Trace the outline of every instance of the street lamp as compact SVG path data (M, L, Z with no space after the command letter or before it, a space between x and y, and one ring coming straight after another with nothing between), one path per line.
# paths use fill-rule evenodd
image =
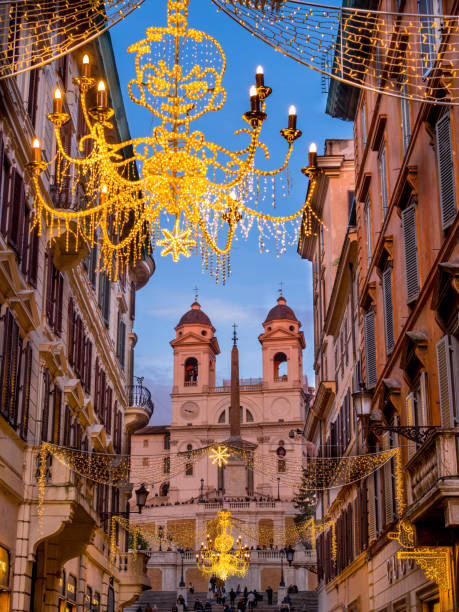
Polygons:
M360 387L358 390L352 393L353 403L355 411L357 417L361 418L370 417L372 396L370 392L365 389L364 387Z
M283 564L283 560L284 556L286 557L288 562L289 566L291 566L294 557L295 549L294 550L290 544L289 546L281 549L280 548L281 567L281 580L279 586L281 587L285 587L284 571Z
M185 587L184 574L184 563L185 551L183 548L179 548L177 549L180 554L181 558L181 579L179 585L179 587Z
M277 477L278 488L278 492L277 501L280 501L280 477Z
M136 503L138 507L139 511L139 514L141 514L143 508L146 504L146 503L149 493L144 484L143 482L142 485L135 491L136 497Z
M200 502L204 502L203 491L204 484L204 480L205 479L201 478L201 483L200 498Z

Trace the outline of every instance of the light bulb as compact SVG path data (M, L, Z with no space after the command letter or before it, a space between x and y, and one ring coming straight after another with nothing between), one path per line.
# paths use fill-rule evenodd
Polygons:
M101 193L106 194L108 191L107 185L105 184L103 184L101 188Z
M230 192L230 197L232 200L236 200L237 199L237 195L235 190L233 188Z
M40 162L41 160L41 156L40 141L36 138L35 138L32 143L33 155L34 162Z
M256 74L264 74L264 70L262 66L260 65L258 65L256 70Z
M86 53L83 57L83 64L89 64L89 57Z
M97 89L97 106L103 108L107 107L107 96L106 87L104 81L100 80L98 84Z
M255 86L251 86L250 91L250 97L258 96L257 95L257 90Z
M60 89L56 88L54 92L53 105L53 113L56 114L61 114L62 112L63 104L62 93Z
M296 115L296 107L293 105L292 104L289 108L289 115Z
M89 77L90 75L90 61L89 56L90 55L86 54L83 56L82 65L82 73L83 77Z
M309 147L309 153L316 153L317 151L317 147L316 143L312 142L311 143Z

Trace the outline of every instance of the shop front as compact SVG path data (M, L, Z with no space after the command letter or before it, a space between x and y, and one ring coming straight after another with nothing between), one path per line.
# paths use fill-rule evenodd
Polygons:
M59 612L77 612L77 604L76 600L77 594L77 578L71 574L66 575L65 569L63 570L59 582Z
M9 612L10 608L10 555L9 550L0 545L0 612Z

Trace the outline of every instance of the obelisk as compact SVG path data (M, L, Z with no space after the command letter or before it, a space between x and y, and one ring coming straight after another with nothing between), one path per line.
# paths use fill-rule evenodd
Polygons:
M241 422L240 384L239 379L239 357L236 332L236 324L234 324L233 344L231 356L231 393L230 416L230 437L225 443L230 447L229 449L232 453L224 472L224 486L225 496L230 497L241 497L248 495L248 481L247 460L249 453L253 452L257 445L242 439L240 422Z

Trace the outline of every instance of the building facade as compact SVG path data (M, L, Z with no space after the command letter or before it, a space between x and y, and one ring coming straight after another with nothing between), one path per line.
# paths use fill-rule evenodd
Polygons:
M458 351L458 269L459 260L457 203L459 136L457 107L444 104L448 94L445 79L443 105L424 104L353 88L343 83L331 82L326 111L336 117L354 121L355 207L352 220L338 245L327 246L333 255L341 249L332 292L325 296L324 325L317 325L319 346L323 346L323 335L338 329L339 312L349 303L351 293L341 294L338 312L335 297L340 294L340 272L347 259L355 271L355 356L353 391L362 390L371 403L370 413L358 420L351 399L351 438L348 448L339 447L340 452L367 453L399 447L403 464L404 497L407 505L402 517L413 525L416 545L431 554L441 553L446 562L432 572L433 563L427 561L423 571L414 559L399 559L400 544L388 536L397 527L398 515L395 462L391 461L355 488L355 493L343 490L337 496L336 523L338 550L345 550L333 563L329 556L331 534L326 532L317 540L321 610L419 611L457 610L458 409L459 370ZM315 418L326 431L328 418L325 405L334 406L343 375L339 345L333 356L333 366L323 373L329 379L328 388L316 394L322 408L308 418L310 440L319 440L314 428ZM397 10L419 14L420 27L433 20L422 15L457 13L457 5L448 2L428 4L407 2L397 4ZM447 44L447 33L437 31L423 60L426 86L433 77L439 85L444 77L435 65L441 45ZM378 55L380 71L376 78L384 78L384 53ZM376 8L393 11L392 3L382 1ZM332 239L344 227L328 226ZM327 433L322 433L323 452L327 452ZM316 205L326 207L331 204L324 196Z
M52 160L55 150L53 128L45 116L52 111L53 90L58 86L65 95L64 109L71 115L64 134L69 151L77 151L77 139L82 136L82 120L78 105L78 89L71 79L79 74L83 53L89 53L94 76L105 78L116 113L113 138L129 138L110 38L108 32L80 51L0 83L0 381L1 396L0 495L0 610L17 612L29 610L119 610L149 584L144 571L145 558L132 559L127 553L110 560L108 550L110 520L107 513L125 511L130 490L118 490L79 476L50 455L47 460L46 482L41 519L38 510L38 455L42 441L91 453L128 453L130 433L148 423L153 407L147 391L133 385L135 293L155 270L151 257L114 282L97 269L98 253L83 246L77 251L65 251L66 234L61 234L50 247L45 222L42 236L30 228L34 195L26 165L32 158L32 140L39 137L43 159ZM42 190L57 207L77 207L77 193L70 180L59 189L55 164L42 177ZM127 550L127 543L120 542L122 552Z
M286 546L286 535L296 513L292 503L293 489L283 481L285 477L301 464L304 444L291 440L289 432L303 426L305 411L310 391L303 375L302 353L305 343L301 325L282 295L263 321L264 332L259 336L264 376L260 379L240 380L240 398L237 402L240 415L240 444L255 454L255 458L267 457L266 471L256 470L257 458L252 469L244 467L233 476L235 466L227 465L220 468L205 457L194 464L189 464L179 473L171 473L171 467L178 453L185 453L217 443L234 440L231 419L231 385L229 379L218 387L215 380L216 360L220 350L211 321L196 301L178 323L172 344L174 356L174 374L172 394L172 424L166 427L147 427L136 432L132 439L132 455L142 467L137 475L133 469L134 482L142 482L144 470L159 460L164 461L163 480L150 487L150 495L141 517L136 517L140 524L165 535L177 533L177 528L182 528L189 534L181 544L188 549L185 559L185 578L187 585L190 579L199 591L208 591L208 582L196 567L195 553L206 534L207 522L215 517L219 510L228 509L235 518L244 522L247 528L240 532L246 544L253 549L249 572L246 578L236 578L236 583L263 590L270 584L276 591L280 581L280 549ZM177 588L180 578L180 557L175 550L158 550L161 543L152 542L153 551L148 566L153 589L171 591ZM309 590L314 579L309 572L314 563L314 552L298 548L291 568L286 568L286 583L297 584L300 590Z

